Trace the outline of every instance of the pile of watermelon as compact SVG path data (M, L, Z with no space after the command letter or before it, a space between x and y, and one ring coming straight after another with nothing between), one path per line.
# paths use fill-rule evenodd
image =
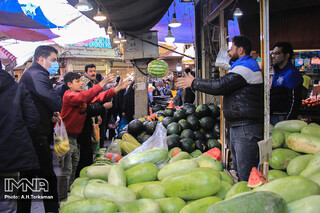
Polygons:
M306 122L298 120L290 120L278 122L271 131L272 145L273 149L271 158L269 160L269 164L271 169L268 174L268 184L258 171L252 171L253 177L252 182L250 176L248 186L255 187L252 191L267 191L275 193L281 196L288 205L288 211L293 213L304 212L320 212L320 130L320 126L314 123L308 125ZM255 174L260 174L260 177L259 177Z
M117 137L121 138L123 134L128 133L135 137L136 140L141 144L145 142L154 132L158 122L162 122L163 126L167 129L167 140L168 148L171 149L178 146L183 151L190 153L194 152L196 150L200 150L201 152L205 152L215 147L221 150L221 145L218 140L220 136L220 110L219 106L209 103L211 104L202 104L196 107L192 104L185 104L178 109L172 108L165 108L159 104L153 107L153 114L144 118L136 119L129 123ZM200 151L196 151L197 154Z

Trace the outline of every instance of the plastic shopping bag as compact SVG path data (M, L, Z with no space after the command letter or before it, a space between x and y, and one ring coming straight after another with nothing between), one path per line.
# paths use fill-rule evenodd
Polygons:
M168 146L166 142L167 133L167 129L163 126L161 122L160 121L157 125L157 126L153 135L148 139L139 147L134 150L120 160L120 161L130 156L149 150L156 148L163 148L167 150L168 150ZM154 163L160 168L165 164L166 164L168 159L164 160L166 161L162 161L157 163Z
M112 114L108 123L108 128L111 129L115 129L116 127L116 122L113 115Z
M223 69L224 70L229 70L231 66L230 67L229 60L230 62L230 57L228 55L228 47L226 42L225 45L222 45L219 51L215 64L216 67L219 67Z
M123 128L128 124L127 119L124 117L122 117L119 124L118 131L116 132L120 133Z
M106 151L106 152L105 156L114 163L118 162L122 157L121 155L121 151L119 141L122 141L118 139L114 140L114 138L111 143Z
M59 122L57 122L54 128L54 150L56 154L60 157L65 155L70 149L68 137L66 129L64 124L62 120Z

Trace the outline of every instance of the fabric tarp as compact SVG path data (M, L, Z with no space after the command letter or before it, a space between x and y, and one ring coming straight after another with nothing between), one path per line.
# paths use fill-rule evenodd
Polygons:
M109 0L100 0L102 7L106 9L110 20L115 28L120 31L135 35L146 32L156 25L161 19L167 11L173 1L174 0ZM90 11L82 13L91 18L97 13L98 6L95 1L90 1L94 9ZM78 2L78 0L67 0L72 5L76 5ZM108 22L105 22L99 25L108 28Z
M33 16L32 18L25 14L22 9L21 6L17 0L5 0L0 2L0 32L7 36L18 40L27 41L37 41L46 40L58 37L56 34L52 33L48 27L58 27L50 22L51 21L46 20L40 8L34 8L37 12L38 16ZM32 14L29 15L32 16Z

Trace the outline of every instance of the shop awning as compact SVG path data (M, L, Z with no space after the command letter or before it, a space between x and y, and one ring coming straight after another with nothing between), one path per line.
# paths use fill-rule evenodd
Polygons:
M52 32L51 32L49 28L57 28L58 26L52 23L46 19L40 7L36 7L32 4L20 5L18 0L8 0L0 2L0 32L5 35L18 40L29 41L37 41L46 40L59 37Z
M16 61L16 57L7 50L2 46L0 44L0 59L2 62L2 63L6 68L6 70L10 70L14 68L15 67L17 63Z
M106 10L110 20L116 29L122 32L134 35L146 32L156 25L162 18L167 11L173 1L174 0L110 0L106 0L102 1L98 1L103 5L100 6ZM82 13L92 19L97 12L98 4L94 1L90 1L94 9L90 11ZM74 6L80 1L77 0L68 0L69 3ZM99 25L107 28L109 22L105 22Z

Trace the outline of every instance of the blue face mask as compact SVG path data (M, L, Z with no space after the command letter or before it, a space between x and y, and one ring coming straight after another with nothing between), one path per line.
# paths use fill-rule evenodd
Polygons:
M50 75L52 75L56 74L59 69L59 65L58 62L51 62L51 66L52 67L48 68L48 73L49 71Z

